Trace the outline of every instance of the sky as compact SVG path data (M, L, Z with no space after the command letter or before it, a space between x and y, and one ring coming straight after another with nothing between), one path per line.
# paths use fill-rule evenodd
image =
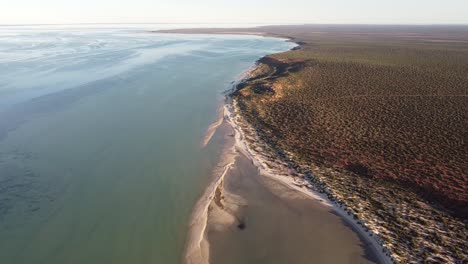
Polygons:
M87 0L0 0L0 24L59 24L82 23L244 23L267 24L295 24L310 23L333 24L468 24L468 0L353 0L229 0Z

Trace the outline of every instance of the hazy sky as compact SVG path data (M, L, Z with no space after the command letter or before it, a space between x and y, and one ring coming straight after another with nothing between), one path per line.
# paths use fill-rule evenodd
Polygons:
M396 24L459 23L468 24L468 0L353 0L239 0L233 1L211 0L65 0L2 0L0 7L0 24L59 23L205 23L371 23Z

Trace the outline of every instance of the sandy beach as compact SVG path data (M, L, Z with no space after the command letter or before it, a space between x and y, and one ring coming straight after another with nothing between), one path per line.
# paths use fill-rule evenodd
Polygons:
M298 173L277 158L268 157L264 154L269 152L262 150L266 146L260 142L259 138L255 136L254 129L249 126L242 118L239 113L235 102L230 101L226 108L230 116L227 120L236 132L236 146L238 150L250 160L251 160L258 170L260 175L281 183L290 189L301 193L312 199L312 202L318 202L323 206L328 208L333 212L340 216L344 221L352 227L353 231L357 232L361 238L365 240L366 244L375 254L378 259L379 263L393 263L390 257L386 254L386 250L381 246L381 242L376 235L369 231L364 229L361 223L356 220L343 209L340 205L329 199L325 194L315 191L313 184L305 178L297 177ZM250 136L250 141L245 139Z
M214 135L225 141L225 147L217 168L213 173L213 180L194 209L188 237L185 257L185 263L195 264L208 263L258 263L281 263L294 260L294 263L305 263L312 259L318 263L392 263L375 236L367 231L338 205L328 199L325 195L313 190L312 184L303 178L295 177L296 173L279 159L265 155L264 145L256 139L253 130L240 116L235 103L228 94L224 105L222 122L218 119L208 130L202 145L206 146Z

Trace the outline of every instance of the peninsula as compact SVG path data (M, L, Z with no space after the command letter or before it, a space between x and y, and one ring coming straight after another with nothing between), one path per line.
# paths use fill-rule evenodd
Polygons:
M380 245L384 253L395 263L462 263L467 261L466 243L468 239L467 218L468 149L466 145L468 122L468 26L438 26L304 25L300 26L270 26L245 29L185 29L159 32L201 34L249 34L287 38L299 45L293 50L263 57L231 94L233 111L249 148L255 150L260 157L262 168L274 173L288 171L285 176L276 173L276 177L291 179L298 189L322 194L338 210L342 210L372 236Z

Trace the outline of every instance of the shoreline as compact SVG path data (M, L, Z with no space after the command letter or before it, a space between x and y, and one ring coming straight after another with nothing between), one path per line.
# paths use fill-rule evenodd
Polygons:
M216 192L223 183L224 178L234 166L238 155L243 155L255 165L261 175L269 178L295 191L303 194L333 211L361 237L371 248L381 263L387 264L394 263L393 259L389 256L389 252L381 243L376 235L370 229L366 229L343 208L336 202L329 199L326 194L313 189L316 184L305 178L294 176L298 174L294 169L290 168L278 156L272 159L267 157L264 150L266 143L249 143L246 139L251 137L254 130L242 117L232 96L239 86L249 78L251 72L256 69L257 63L247 70L232 84L232 88L227 90L220 111L222 115L208 128L207 133L212 137L218 127L227 124L233 131L234 142L230 145L225 146L219 162L213 172L213 179L194 208L189 225L189 230L184 257L184 263L191 264L209 264L209 243L206 232L208 227L210 206L216 197ZM202 146L206 146L210 142L204 138ZM259 138L254 135L255 141L259 142ZM271 166L270 162L281 165Z
M232 168L238 155L236 148L235 142L225 142L220 159L214 169L212 173L213 178L196 204L191 214L183 259L183 263L188 264L209 264L209 243L205 233L208 225L209 207L216 197L216 192L222 183L225 177ZM229 125L226 120L227 106L227 102L228 98L237 85L243 81L255 67L255 63L244 72L232 83L232 87L224 92L225 95L223 100L221 100L219 110L219 118L208 127L204 137L200 145L201 148L205 148L208 144L219 128L225 124Z
M232 96L239 104L240 115L250 124L251 133L247 139L251 148L268 163L262 165L269 168L268 162L281 161L288 172L288 184L297 191L310 192L307 188L312 188L314 193L320 194L334 205L329 205L341 211L340 215L351 218L348 222L354 227L358 224L358 231L368 234L371 240L375 240L385 256L392 262L425 260L454 262L463 260L466 256L462 249L465 236L459 231L467 229L463 219L458 218L429 198L421 197L419 192L407 192L409 188L416 188L421 185L402 186L391 181L389 185L376 181L354 181L352 176L354 172L342 172L329 167L322 167L307 159L297 160L303 153L292 140L285 140L280 143L291 143L297 147L284 152L274 144L276 137L270 142L268 135L269 131L256 130L254 126L258 120L247 109L245 113L243 107L245 103L242 96L247 96L252 92L268 92L268 85L275 84L274 80L279 77L276 66L286 67L295 63L302 57L309 57L286 52L286 54L276 53L269 55L270 59L277 59L276 63L256 61L261 65L266 63L266 67L259 67L258 77L252 72L252 78L246 81L248 89ZM253 28L244 30L236 29L197 28L159 31L159 33L256 35L266 37L286 38L290 42L294 42L299 45L291 50L299 49L306 55L317 55L340 52L339 48L327 46L328 41L337 37L350 37L342 43L349 44L360 57L340 56L352 62L360 62L359 57L367 58L368 53L360 53L359 49L363 44L353 40L362 40L361 36L355 35L352 28L335 27L330 29L305 25L291 27L277 26ZM388 44L384 37L400 38L407 30L403 28L402 32L394 32L384 35L376 35L372 42ZM428 33L411 39L417 42L426 41L420 37L430 37L434 34ZM412 53L407 55L418 59L421 53ZM401 68L406 60L397 60L397 66ZM314 139L306 137L308 144L313 145ZM372 166L380 170L378 159ZM319 58L319 62L327 62L327 57ZM279 82L277 89L281 92L283 83ZM252 142L259 137L265 139L261 142ZM383 54L377 47L374 55ZM389 139L400 143L396 136ZM413 51L420 50L421 46L415 46ZM291 69L294 71L298 68L288 67L286 73ZM374 150L373 146L365 145L370 150ZM454 129L449 131L456 133L461 132ZM392 171L391 167L382 173ZM323 70L330 74L333 70ZM389 161L381 166L389 166ZM334 129L341 132L340 126ZM255 112L255 105L250 105ZM300 125L294 128L301 130ZM368 58L378 58L373 55ZM458 140L459 134L454 134ZM265 149L259 151L259 146ZM455 179L460 180L459 174ZM319 50L325 46L326 50ZM458 110L455 114L462 114ZM272 78L267 80L264 76ZM451 89L446 93L450 95ZM290 109L295 106L290 104ZM393 136L400 135L396 132ZM444 112L440 116L448 114ZM358 155L355 151L352 155ZM409 175L403 174L403 178ZM342 129L347 129L350 125Z
M223 157L213 171L213 179L210 183L201 197L197 202L190 218L189 227L183 259L184 259L183 263L190 264L209 264L209 244L206 235L206 230L208 223L209 208L216 195L218 188L223 181L225 177L235 163L235 156L232 148L227 147L223 151L222 157Z
M229 29L225 29L219 28L221 29L205 28L206 32L203 31L203 29L195 28L190 28L186 29L180 29L158 30L152 30L147 32L152 33L172 34L193 35L222 35L245 36L255 36L267 38L273 38L283 40L286 42L290 42L296 44L296 46L287 51L295 50L301 48L305 43L293 37L285 35L281 35L273 34L266 32L258 31L254 32L244 31L229 31ZM262 58L266 57L274 54L270 54L263 57ZM244 74L248 73L247 70ZM252 69L255 65L251 67Z
M354 231L358 233L364 240L370 244L381 262L387 264L394 263L390 257L382 252L389 252L380 243L376 238L377 236L371 230L367 231L361 226L359 221L354 219L341 207L335 202L331 200L325 195L312 189L313 183L306 179L294 176L296 171L284 165L282 161L276 156L274 162L281 165L276 167L269 165L266 157L263 153L262 144L249 144L245 139L247 138L246 133L242 127L243 126L250 128L250 132L254 131L246 121L235 119L242 119L236 107L235 101L228 95L229 100L226 107L229 114L227 121L231 126L235 132L235 147L250 160L258 169L260 174L283 184L294 190L302 193L313 199L318 200L323 205L330 208L340 216L347 223L351 225ZM260 148L260 151L252 150L255 148ZM259 142L258 136L255 141Z

